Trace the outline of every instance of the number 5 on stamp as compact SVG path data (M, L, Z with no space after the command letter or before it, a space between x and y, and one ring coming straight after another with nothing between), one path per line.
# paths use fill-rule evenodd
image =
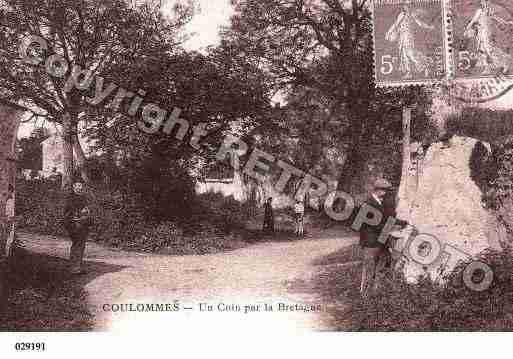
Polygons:
M372 5L374 49L375 53L375 73L376 85L381 87L386 86L418 85L439 82L446 77L447 40L444 23L445 15L444 4L442 0L375 0Z

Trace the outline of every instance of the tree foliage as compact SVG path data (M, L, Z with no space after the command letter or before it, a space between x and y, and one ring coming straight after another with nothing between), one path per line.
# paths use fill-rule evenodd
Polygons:
M66 85L75 65L89 72L92 76L112 77L113 72L120 74L116 69L132 63L134 58L142 58L162 52L171 52L178 44L177 33L191 16L190 7L178 5L175 8L175 18L171 19L162 15L158 9L145 4L132 8L125 0L110 0L99 3L91 0L38 0L34 1L22 0L2 0L0 4L0 22L2 29L0 36L0 99L5 103L21 107L35 115L63 125L64 141L65 177L63 183L69 191L73 166L73 147L76 147L79 160L82 153L75 135L80 121L91 106L87 99L88 93ZM49 70L65 72L62 77L52 76L44 64L34 66L24 62L19 53L20 45L26 37L37 35L46 41L48 48L37 48L30 50L45 59L54 54L61 56L68 64L68 68L62 65L55 66Z
M421 124L426 122L426 110L429 105L429 95L422 88L392 89L376 89L374 85L371 22L368 0L357 0L345 2L329 0L232 0L236 10L230 27L224 33L224 40L231 50L244 55L267 74L275 91L285 98L290 94L290 100L305 92L323 104L327 123L340 122L337 129L329 133L336 137L339 147L343 148L346 154L340 177L346 189L358 190L365 163L377 141L382 143L383 138L375 138L392 126L400 130L394 133L396 139L399 135L401 127L396 124L403 105L419 105L417 113ZM321 138L314 147L327 141ZM318 149L312 148L313 152L319 154Z

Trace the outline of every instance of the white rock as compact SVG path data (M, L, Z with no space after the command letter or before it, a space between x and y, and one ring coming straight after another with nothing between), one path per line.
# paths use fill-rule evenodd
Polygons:
M482 206L482 191L471 178L470 160L474 148L479 141L472 138L456 136L452 138L450 146L445 149L442 143L435 143L431 145L420 165L419 171L410 171L409 187L409 208L405 208L405 202L397 210L399 218L407 217L420 233L435 236L441 245L441 255L436 256L436 260L427 266L419 264L409 256L409 260L405 266L405 275L412 279L423 273L428 272L434 278L438 277L439 269L445 266L445 270L451 270L456 264L455 258L449 260L449 253L455 250L448 251L446 246L450 245L462 254L459 255L463 259L466 255L473 257L488 248L500 249L498 234L500 231L494 216ZM417 254L416 249L403 248L406 254L410 250ZM483 143L489 151L490 145ZM416 177L418 172L418 182Z

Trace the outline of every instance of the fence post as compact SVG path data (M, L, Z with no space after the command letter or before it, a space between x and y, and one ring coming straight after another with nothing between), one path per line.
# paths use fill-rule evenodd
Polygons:
M402 209L401 213L397 213L401 218L409 221L410 219L411 202L410 191L410 177L409 172L411 165L410 141L411 135L411 118L412 108L404 105L402 118L403 128L402 155L402 166L401 181L398 196L398 208Z

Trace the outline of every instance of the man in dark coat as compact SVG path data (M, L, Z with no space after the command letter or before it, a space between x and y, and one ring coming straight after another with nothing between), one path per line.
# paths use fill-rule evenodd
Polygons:
M391 213L390 208L386 208L385 199L388 191L393 187L387 180L379 178L374 184L371 195L366 201L365 204L374 208L382 213L382 219L380 223L374 226L364 223L361 228L360 233L360 244L363 254L363 266L360 292L364 298L369 294L369 290L375 290L381 278L382 272L387 262L389 255L385 244L379 242L378 240L385 225L388 217Z
M274 231L274 217L272 205L272 197L269 197L265 203L264 206L264 218L263 231L266 233L273 233Z
M88 205L83 186L82 182L76 182L73 187L73 193L71 199L67 201L65 212L65 225L70 237L72 244L70 250L70 270L71 274L84 274L85 272L82 266L83 258L91 224L92 224L92 218L90 209Z

